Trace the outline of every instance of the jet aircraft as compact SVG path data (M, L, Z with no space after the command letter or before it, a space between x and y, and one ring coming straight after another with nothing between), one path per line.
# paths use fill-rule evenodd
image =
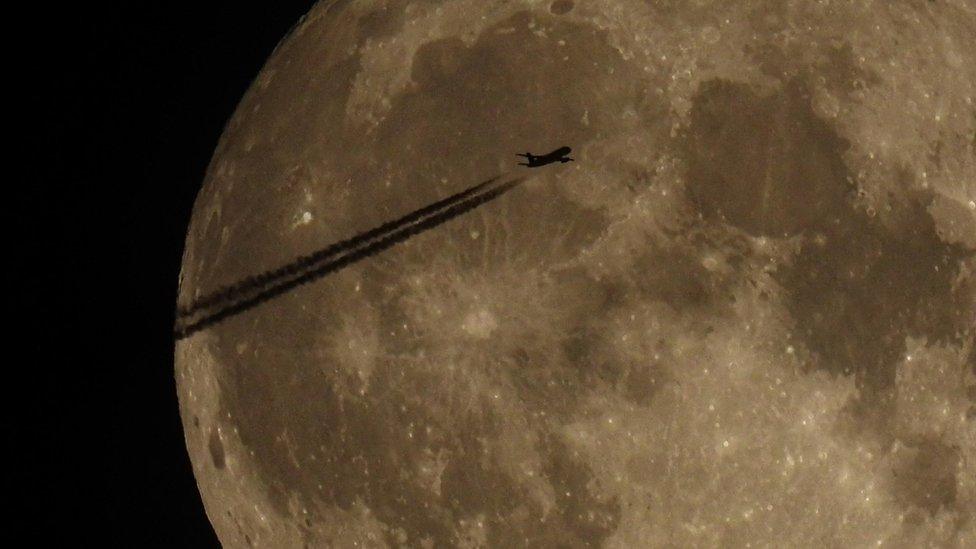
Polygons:
M542 155L534 155L528 152L523 154L517 154L517 156L521 156L527 159L527 162L521 162L518 164L532 168L544 166L556 162L566 163L575 160L566 156L573 150L567 146L563 146L549 153Z

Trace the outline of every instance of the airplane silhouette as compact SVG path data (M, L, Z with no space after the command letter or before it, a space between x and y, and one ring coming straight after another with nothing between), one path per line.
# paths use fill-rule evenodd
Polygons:
M566 156L573 150L569 146L564 146L544 155L534 155L528 152L523 154L516 154L527 159L527 163L520 162L519 165L530 167L539 167L558 162L565 163L575 160Z

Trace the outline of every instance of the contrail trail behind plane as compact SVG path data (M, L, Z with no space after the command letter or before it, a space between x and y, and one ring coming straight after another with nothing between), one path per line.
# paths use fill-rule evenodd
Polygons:
M465 213L504 194L526 179L520 178L493 185L502 176L496 176L483 182L368 231L329 246L311 254L301 257L285 266L250 277L197 299L188 305L178 308L174 336L178 340L260 304L304 284L332 273L346 266L369 257Z

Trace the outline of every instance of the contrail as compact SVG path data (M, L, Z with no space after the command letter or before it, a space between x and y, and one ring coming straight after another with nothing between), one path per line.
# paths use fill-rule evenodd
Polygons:
M178 340L285 293L299 286L337 271L349 265L370 257L427 230L431 229L497 198L523 182L525 178L519 178L500 184L490 190L475 194L499 178L499 176L355 237L335 244L274 271L246 279L242 282L228 287L208 296L209 302L232 301L191 323L185 314L178 316L173 336ZM258 292L248 297L242 295L250 289ZM210 306L197 304L196 310ZM313 265L324 260L328 261L317 266ZM217 298L217 294L230 296Z
M247 277L236 283L221 288L209 294L196 299L188 305L179 307L177 311L177 318L185 317L204 309L219 305L236 299L247 291L262 287L284 277L291 276L318 262L345 252L397 228L412 223L449 205L462 200L478 192L501 177L496 176L406 215L348 239L336 243L306 256L302 256L285 266L256 275Z

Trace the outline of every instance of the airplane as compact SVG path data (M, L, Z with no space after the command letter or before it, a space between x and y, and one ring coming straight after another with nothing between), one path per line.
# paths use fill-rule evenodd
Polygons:
M523 154L516 154L527 159L526 163L519 162L519 165L530 167L539 167L558 162L565 163L575 160L566 156L573 150L567 146L563 146L550 153L542 155L534 155L528 152Z

